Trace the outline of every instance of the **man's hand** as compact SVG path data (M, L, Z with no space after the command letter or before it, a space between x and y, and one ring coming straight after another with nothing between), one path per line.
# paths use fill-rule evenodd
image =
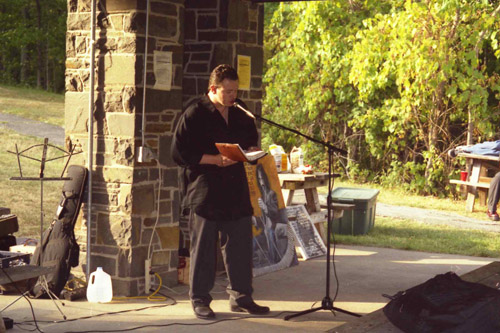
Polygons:
M216 164L220 167L226 167L237 163L237 161L232 160L226 157L221 154L219 154L220 164Z
M205 154L204 154L201 159L199 163L202 164L211 164L216 165L220 167L224 167L232 165L238 162L233 160L232 160L220 154L215 155Z
M261 150L260 148L255 146L252 146L248 148L247 151L248 152L260 151Z

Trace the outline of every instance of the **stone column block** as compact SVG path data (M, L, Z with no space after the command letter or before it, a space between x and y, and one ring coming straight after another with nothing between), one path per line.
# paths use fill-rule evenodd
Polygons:
M126 113L106 113L106 119L109 135L116 137L134 137L136 116L132 114Z
M130 215L132 214L132 185L130 184L121 184L120 189L120 191L118 197L118 204L121 211L122 212L127 214Z
M122 12L134 10L138 9L142 9L146 8L146 1L140 0L106 0L106 10L109 12L113 12L118 11Z
M130 217L121 215L109 214L102 212L97 215L96 227L97 225L97 235L96 244L103 245L113 246L124 249L125 248L129 248L132 244L132 225Z
M104 59L103 66L104 64L104 81L106 86L111 85L136 85L135 77L136 79L136 67L137 57L134 55L118 55L107 53Z
M155 186L151 184L152 185L136 186L132 187L132 196L133 200L132 209L132 215L151 216L155 211L156 207L155 202L156 204L155 195Z
M78 30L85 31L89 31L90 29L91 16L90 13L68 13L67 24L67 30L70 31Z
M124 183L128 184L132 184L133 180L133 168L129 167L111 166L106 166L102 167L100 166L96 166L95 178L96 182L114 183L118 183L120 184Z
M137 247L132 249L123 249L119 252L118 257L118 277L127 278L131 278L144 277L145 272L144 269L144 259L147 255L147 247Z
M67 92L65 95L65 128L66 134L83 134L88 133L89 105L89 92Z
M156 229L156 232L160 240L161 248L164 249L178 249L179 235L180 230L179 230L178 226L174 226L172 227L161 227Z

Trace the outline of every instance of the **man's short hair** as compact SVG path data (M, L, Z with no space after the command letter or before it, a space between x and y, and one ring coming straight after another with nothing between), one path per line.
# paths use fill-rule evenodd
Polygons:
M238 75L236 70L231 66L227 64L223 64L219 65L211 72L208 85L208 90L212 86L219 86L221 82L225 79L233 80L234 81L238 80Z

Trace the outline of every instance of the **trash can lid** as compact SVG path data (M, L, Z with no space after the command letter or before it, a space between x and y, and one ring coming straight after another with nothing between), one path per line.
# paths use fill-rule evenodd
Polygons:
M368 201L372 199L377 196L380 191L377 189L355 188L338 187L332 191L332 200L346 199L357 200L366 200Z

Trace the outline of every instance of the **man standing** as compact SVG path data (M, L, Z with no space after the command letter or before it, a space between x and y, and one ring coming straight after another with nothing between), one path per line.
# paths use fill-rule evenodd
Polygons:
M217 242L220 232L224 262L229 280L228 289L231 311L255 314L264 314L269 312L269 308L257 305L252 298L252 226L251 217L253 212L243 163L231 160L221 155L216 148L215 143L237 143L245 150L256 150L258 135L254 120L243 111L233 106L237 100L238 78L236 70L228 65L219 65L212 72L209 79L208 93L192 102L182 115L177 125L171 147L173 159L180 166L179 175L182 214L189 214L190 248L190 296L195 315L203 319L214 318L215 314L209 306L212 299L210 292L215 283Z

